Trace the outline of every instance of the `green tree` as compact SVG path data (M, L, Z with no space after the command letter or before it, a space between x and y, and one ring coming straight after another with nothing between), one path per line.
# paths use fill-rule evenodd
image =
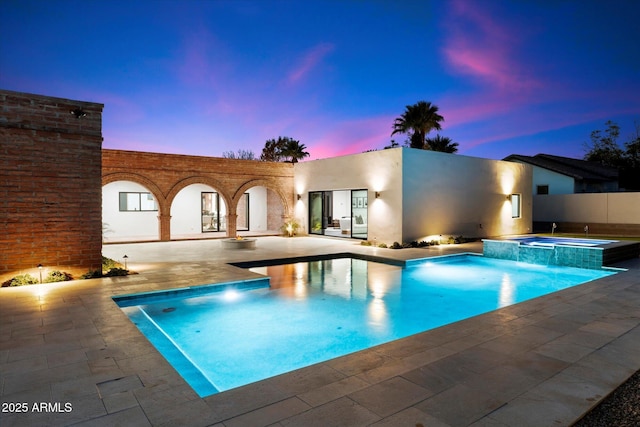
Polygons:
M289 137L279 137L276 139L271 139L266 141L265 146L260 157L260 160L277 162L282 161L287 161L293 163L297 163L299 160L309 156L309 153L305 151L307 147L299 141Z
M271 139L267 140L260 156L260 160L265 161L277 162L282 161L283 157L282 152L291 138L287 137L278 137L278 139Z
M456 153L458 150L458 143L454 142L448 137L443 137L439 135L439 134L432 138L426 138L425 148L429 150L448 153Z
M284 148L281 153L285 158L289 158L288 162L296 163L300 160L309 156L310 154L304 150L306 150L306 146L298 141L296 140L290 139Z
M603 131L597 130L592 131L590 135L591 143L585 143L585 148L588 150L584 157L584 160L598 162L606 166L619 168L625 166L625 152L619 145L618 140L620 133L620 127L614 122L610 120L604 124L608 127Z
M441 123L445 120L438 112L438 107L426 101L420 101L413 105L407 105L403 114L394 120L393 127L392 136L398 133L409 134L409 147L424 149L425 147L427 134L433 130L441 130Z

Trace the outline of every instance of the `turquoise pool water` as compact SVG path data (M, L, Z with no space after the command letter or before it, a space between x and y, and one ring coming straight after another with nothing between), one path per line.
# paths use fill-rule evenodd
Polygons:
M469 255L414 260L403 267L351 258L343 258L255 268L251 270L271 276L271 287L266 286L266 281L224 286L209 286L180 296L181 292L144 294L115 299L132 320L201 397L227 390L316 363L391 341L612 274L608 271L533 265Z

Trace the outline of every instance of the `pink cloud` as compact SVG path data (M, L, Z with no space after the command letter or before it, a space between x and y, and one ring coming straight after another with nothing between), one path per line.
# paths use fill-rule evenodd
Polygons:
M288 75L287 80L289 84L294 84L304 79L328 54L334 50L334 45L327 43L321 43L305 53L305 54L295 67Z
M443 53L453 72L473 77L495 88L506 90L524 90L529 91L540 86L540 82L533 78L527 70L518 60L518 50L522 48L522 41L518 38L521 32L514 28L509 28L505 22L497 22L492 16L491 10L480 6L481 3L457 0L451 3L451 16L446 20L448 37L443 48Z

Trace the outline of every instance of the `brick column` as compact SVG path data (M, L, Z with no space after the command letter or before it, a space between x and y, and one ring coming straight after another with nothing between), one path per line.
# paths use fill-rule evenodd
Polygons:
M235 238L237 234L237 219L238 215L229 213L227 215L227 237Z
M161 214L158 216L159 226L160 241L169 241L171 237L170 227L171 221L171 215L165 214Z

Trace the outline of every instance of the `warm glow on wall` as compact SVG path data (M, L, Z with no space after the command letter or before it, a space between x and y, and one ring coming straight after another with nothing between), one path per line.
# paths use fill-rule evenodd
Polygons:
M510 172L505 172L501 175L500 179L500 183L502 191L502 193L506 195L510 195L513 191L515 183L515 179L513 173L509 171Z

